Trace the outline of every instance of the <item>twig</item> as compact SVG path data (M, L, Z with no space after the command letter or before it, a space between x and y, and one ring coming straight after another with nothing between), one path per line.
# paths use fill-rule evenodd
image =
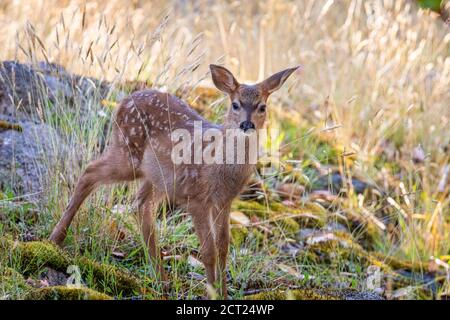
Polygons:
M21 125L12 123L2 120L0 120L0 129L13 130L15 130L21 132L23 131L23 129Z

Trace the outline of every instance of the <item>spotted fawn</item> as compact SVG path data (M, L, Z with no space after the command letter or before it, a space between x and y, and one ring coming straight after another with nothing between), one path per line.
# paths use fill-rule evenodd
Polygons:
M210 65L213 82L218 89L228 95L230 104L223 123L217 124L209 122L192 109L188 104L171 94L154 90L145 90L134 92L121 102L115 115L111 140L103 154L96 160L91 162L80 177L68 206L50 236L50 240L60 245L65 238L69 226L80 206L87 196L101 185L126 181L141 180L141 184L136 196L137 215L149 256L157 274L161 279L166 280L155 232L156 209L162 201L184 208L191 216L200 244L200 258L205 267L208 284L217 287L223 298L227 298L226 276L225 269L230 240L229 227L230 208L233 200L240 192L255 169L255 163L236 164L174 163L171 154L174 143L170 133L177 129L185 129L193 134L195 122L202 124L202 131L212 127L224 133L228 128L245 132L262 128L266 119L267 101L269 96L283 85L286 80L298 67L291 68L277 73L257 84L252 85L240 84L226 68L215 65Z

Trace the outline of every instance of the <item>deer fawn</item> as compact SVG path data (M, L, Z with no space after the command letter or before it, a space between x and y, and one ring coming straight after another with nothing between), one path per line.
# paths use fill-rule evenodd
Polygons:
M183 206L191 215L196 233L200 242L200 258L205 267L208 284L218 284L223 299L227 297L225 269L230 237L229 230L229 214L232 201L238 195L255 168L255 164L174 164L170 153L173 146L170 134L175 129L185 129L192 133L194 121L201 121L203 128L215 128L223 132L228 129L247 131L262 128L266 117L266 102L270 94L281 87L286 80L298 67L287 69L277 73L255 85L239 84L231 72L221 66L210 65L213 82L218 89L229 96L231 104L223 124L218 125L208 122L181 100L172 95L154 90L145 90L134 92L122 101L115 116L115 123L110 144L100 158L90 163L76 185L74 193L63 215L50 236L50 240L60 245L66 237L67 230L78 209L87 196L99 185L141 179L142 183L136 197L138 218L149 255L157 273L161 278L166 279L155 234L155 212L159 203L164 200L172 204Z

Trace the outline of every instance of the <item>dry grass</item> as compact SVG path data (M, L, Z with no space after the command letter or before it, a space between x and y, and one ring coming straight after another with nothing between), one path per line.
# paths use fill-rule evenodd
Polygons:
M303 65L303 74L271 99L277 114L292 112L300 116L297 123L321 128L339 126L325 134L329 142L345 153L356 152L348 162L344 156L336 161L341 172L356 172L388 191L391 200L373 205L376 209L381 207L402 218L399 243L384 242L383 250L414 260L425 260L432 256L442 256L450 253L450 197L449 182L439 187L445 167L450 165L450 38L449 27L435 14L418 9L414 1L375 0L371 1L282 1L197 1L194 5L187 1L172 1L163 5L158 1L76 1L3 1L0 5L0 41L2 45L0 60L15 59L32 62L46 60L65 66L69 71L118 83L128 80L149 80L157 86L173 91L183 86L207 82L208 63L221 62L235 72L239 79L256 81L279 69L299 64ZM349 194L345 209L358 211L362 208L355 195ZM412 161L413 150L420 146L427 156L420 164ZM56 201L55 214L63 210L66 200L64 196ZM96 153L95 141L87 149L87 154ZM293 142L301 151L303 139ZM74 145L86 140L74 138Z

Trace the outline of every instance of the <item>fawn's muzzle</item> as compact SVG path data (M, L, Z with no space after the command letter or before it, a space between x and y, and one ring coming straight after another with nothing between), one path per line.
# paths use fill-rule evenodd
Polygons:
M244 131L245 132L250 129L255 129L255 126L253 122L247 120L247 121L242 122L240 125L240 129Z

